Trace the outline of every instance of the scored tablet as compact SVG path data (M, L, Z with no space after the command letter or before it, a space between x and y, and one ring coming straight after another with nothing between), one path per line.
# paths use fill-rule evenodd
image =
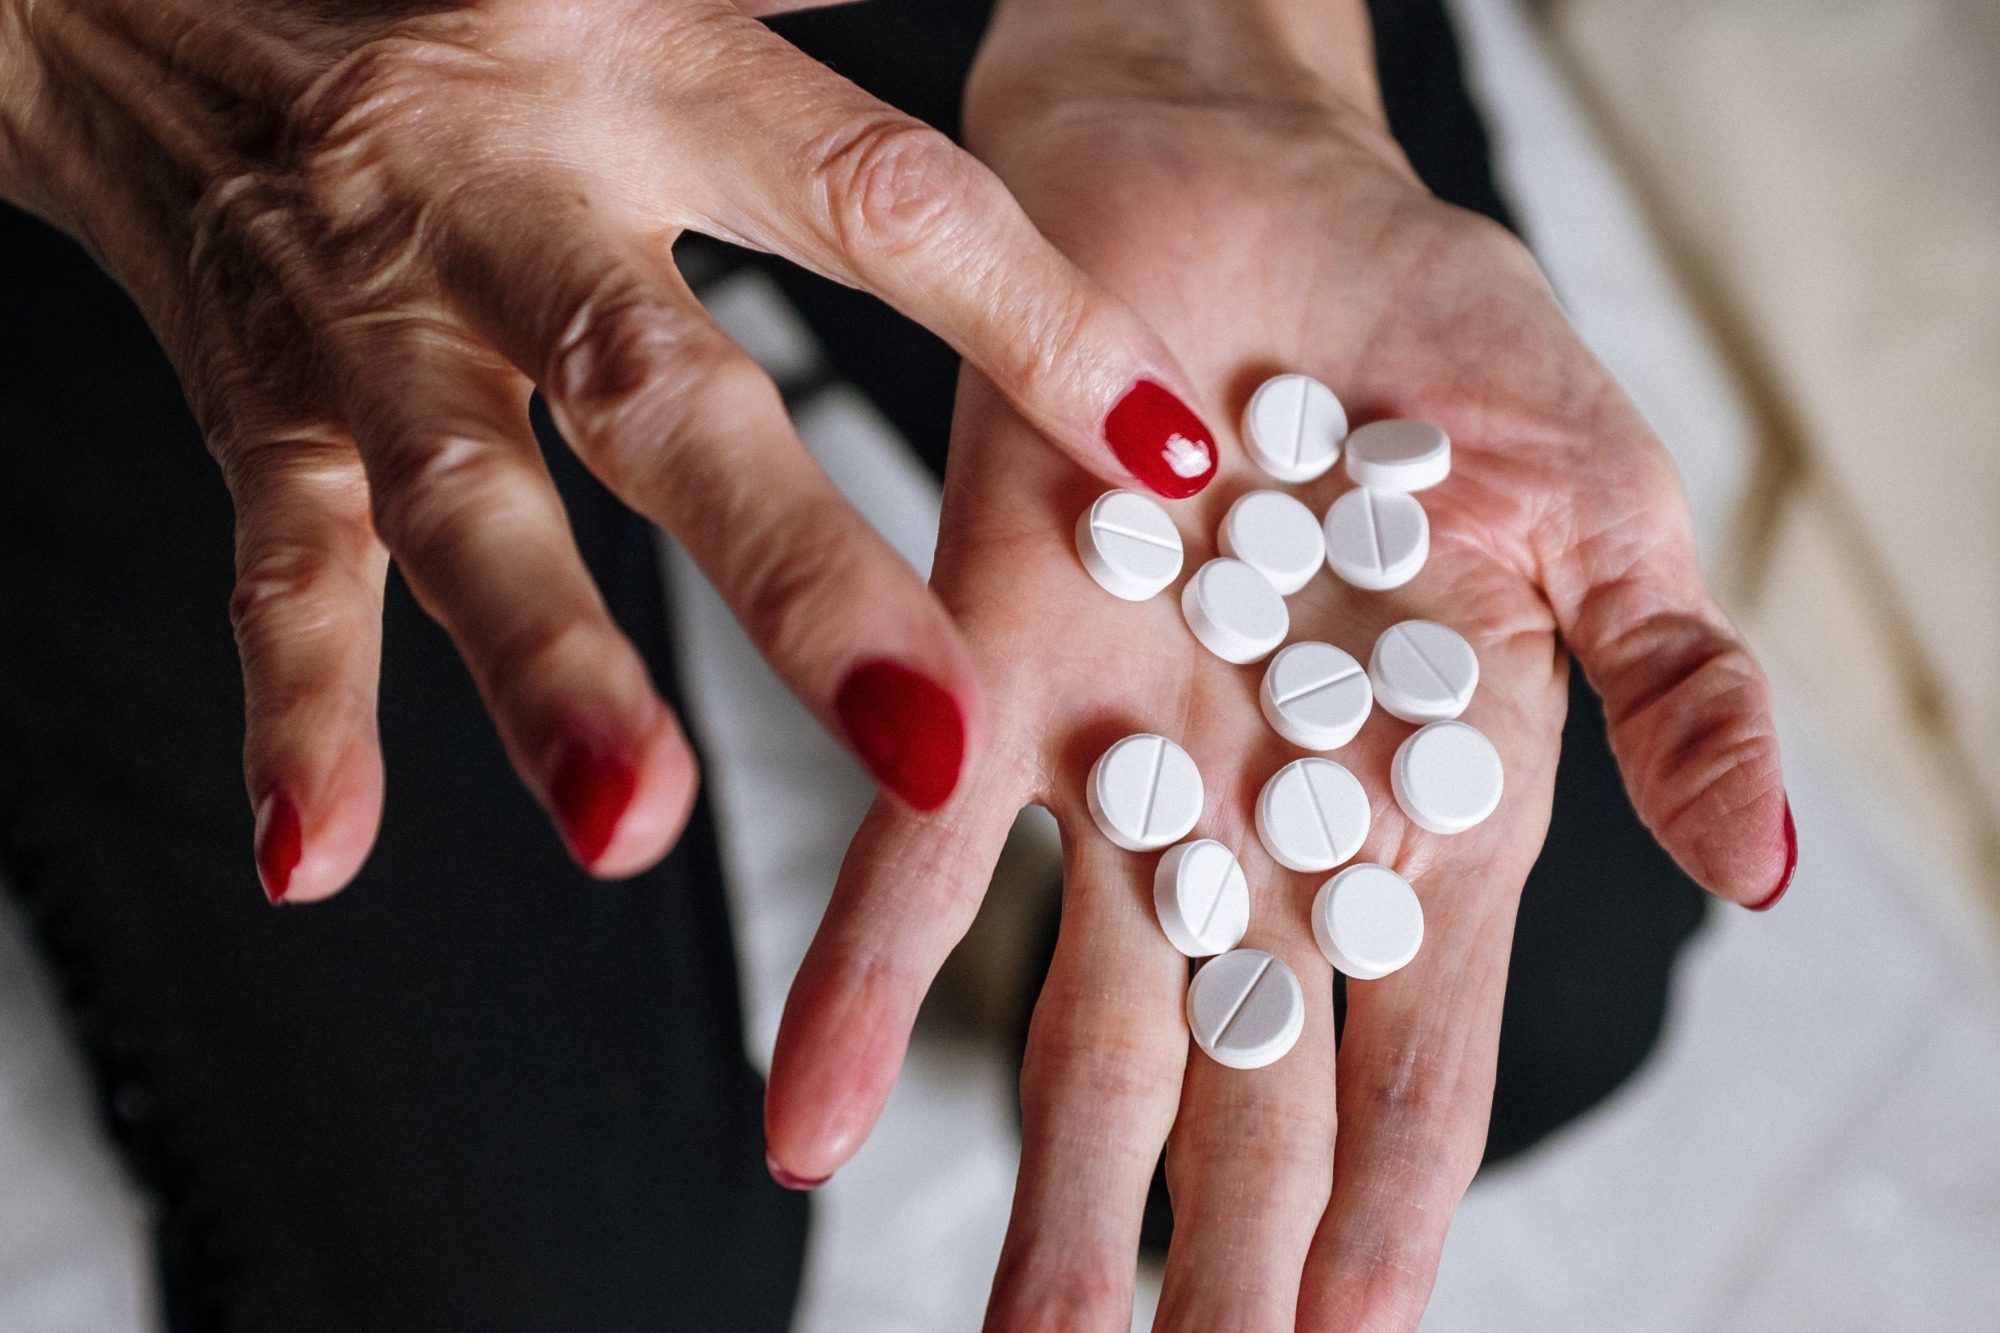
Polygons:
M1199 818L1205 797L1201 775L1187 752L1169 739L1149 732L1124 737L1108 748L1092 767L1086 781L1086 803L1101 832L1116 845L1128 851L1149 851L1169 846L1187 836Z

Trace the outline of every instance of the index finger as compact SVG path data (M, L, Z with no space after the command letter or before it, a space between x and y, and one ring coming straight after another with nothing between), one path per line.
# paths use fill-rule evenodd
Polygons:
M1127 304L1084 274L1043 236L995 174L941 133L877 100L753 21L737 19L744 30L728 33L759 72L747 88L729 67L712 71L685 104L710 164L696 227L787 258L848 285L867 290L935 332L992 379L1037 430L1088 470L1116 484L1136 481L1168 499L1195 495L1215 476L1215 438L1194 410L1190 382L1162 341Z

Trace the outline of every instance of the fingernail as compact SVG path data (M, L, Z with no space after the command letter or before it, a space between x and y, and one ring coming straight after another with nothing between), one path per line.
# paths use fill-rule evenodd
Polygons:
M829 1177L811 1179L799 1176L785 1169L766 1151L766 1164L768 1172L776 1183L789 1190L806 1191L814 1190L824 1184Z
M267 794L257 808L253 836L254 856L262 887L269 903L277 906L288 892L290 877L302 857L302 828L296 808L287 796L275 790Z
M1178 396L1154 380L1138 380L1113 407L1105 420L1104 435L1115 454L1133 475L1164 498L1186 498L1200 492L1214 476L1217 457L1212 435L1191 409Z
M854 669L839 689L833 708L850 744L878 782L918 811L933 811L949 798L957 783L964 753L964 725L961 711L954 697L927 676L890 660L874 660Z
M563 750L550 783L550 799L563 833L575 857L586 866L592 865L605 853L636 790L636 773L628 763L582 744L572 743Z
M1785 847L1785 863L1777 887L1763 900L1750 906L1750 911L1765 912L1776 906L1790 888L1796 873L1798 858L1798 842L1795 823L1791 807L1787 798L1783 820L1783 835Z

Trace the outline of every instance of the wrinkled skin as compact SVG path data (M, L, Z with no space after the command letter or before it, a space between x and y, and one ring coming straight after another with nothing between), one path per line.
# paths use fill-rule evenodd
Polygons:
M1477 648L1483 681L1467 714L1503 755L1508 789L1495 816L1451 839L1409 826L1389 796L1389 756L1412 729L1381 712L1338 754L1373 795L1374 828L1361 854L1411 877L1426 908L1426 941L1415 963L1385 980L1351 983L1344 1038L1336 1055L1329 970L1306 916L1321 877L1282 870L1256 840L1252 806L1263 779L1299 753L1272 734L1255 701L1262 667L1227 666L1196 645L1171 594L1137 606L1111 600L1079 568L1069 534L1099 486L1044 450L976 371L963 381L934 584L964 629L993 701L991 755L957 799L929 819L878 803L852 846L835 897L790 998L766 1118L774 1157L796 1176L823 1177L856 1149L888 1092L922 992L977 908L1006 829L1023 804L1046 804L1061 824L1067 868L1060 941L1034 1017L1022 1080L1023 1162L988 1327L1124 1329L1143 1199L1162 1144L1177 1221L1158 1324L1165 1329L1407 1329L1417 1326L1450 1218L1482 1154L1516 900L1546 832L1572 649L1606 700L1614 746L1638 810L1681 864L1719 896L1749 905L1767 899L1787 873L1786 810L1765 678L1703 590L1679 482L1657 442L1570 330L1526 251L1497 227L1434 201L1417 184L1372 107L1277 71L1251 79L1021 39L990 48L970 104L972 139L1058 245L1165 331L1213 420L1229 422L1265 375L1302 369L1338 388L1357 422L1398 414L1439 422L1454 438L1454 474L1423 498L1433 524L1433 554L1417 580L1394 593L1359 593L1323 572L1290 603L1294 637L1325 638L1363 659L1383 627L1412 616L1455 625ZM1248 946L1274 951L1304 981L1310 1010L1297 1048L1268 1069L1230 1072L1190 1046L1181 1012L1187 972L1151 915L1151 857L1117 851L1093 827L1081 791L1088 764L1118 735L1156 729L1185 743L1207 780L1200 832L1237 850L1253 890ZM1218 484L1174 509L1194 569L1231 500L1267 480L1228 444ZM1340 470L1296 492L1320 512L1347 484Z
M629 875L661 856L678 832L695 788L693 754L583 568L526 421L530 391L540 388L574 448L611 489L678 537L710 575L778 672L830 726L839 688L861 662L886 658L942 687L975 755L983 732L979 687L962 639L936 599L807 459L766 376L709 321L672 266L670 245L690 228L774 252L877 294L930 326L996 378L1049 440L1110 481L1131 482L1098 433L1109 408L1137 377L1184 384L1158 338L1045 242L990 171L943 137L871 99L723 0L511 0L318 6L286 0L0 0L0 192L63 226L133 293L171 356L237 505L239 578L232 610L246 675L246 784L260 815L260 865L283 807L286 845L265 887L295 902L325 897L347 883L373 843L384 783L374 721L383 578L391 557L464 655L523 780L550 805L579 860L598 875Z

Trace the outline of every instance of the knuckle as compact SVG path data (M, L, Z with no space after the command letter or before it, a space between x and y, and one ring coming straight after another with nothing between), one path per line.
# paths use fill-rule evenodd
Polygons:
M288 411L284 404L256 391L254 371L243 366L213 367L199 379L214 399L198 416L207 448L220 466L224 480L239 509L258 503L268 496L304 495L343 518L366 514L366 480L357 453L347 433L334 420Z
M1411 1050L1398 1060L1375 1063L1354 1076L1353 1092L1365 1116L1379 1123L1425 1132L1448 1121L1458 1098L1455 1087L1419 1051Z
M663 307L654 295L621 277L606 280L579 302L549 360L542 382L553 407L580 448L594 452L594 460L616 469L629 451L618 447L627 441L657 441L691 418L768 408L776 399L776 390L748 358L702 322Z
M190 209L188 246L181 273L189 298L171 340L183 346L201 347L209 357L249 374L252 348L268 359L273 349L295 345L296 314L287 295L288 286L298 282L307 265L300 235L297 187L284 170L258 165L218 175L202 183Z
M497 526L517 521L515 488L505 484L511 469L500 446L473 437L444 435L387 451L371 468L372 525L388 547L404 560L423 565L439 555L470 514L479 514L482 523Z
M280 620L287 635L310 634L337 621L345 593L345 579L322 550L296 543L278 543L265 547L241 566L229 599L229 618L240 642L254 638Z
M1054 1272L1023 1272L1017 1263L997 1275L995 1286L1005 1293L996 1300L988 1326L1005 1328L1014 1333L1068 1333L1080 1329L1122 1328L1129 1324L1132 1280L1129 1271L1103 1263L1088 1263L1071 1256L1038 1255L1028 1262L1056 1264Z
M290 156L295 193L323 231L368 258L376 251L402 252L422 230L423 210L398 205L407 193L395 187L397 165L419 157L428 165L448 156L456 165L450 174L426 169L421 197L439 201L451 195L451 183L477 176L482 156L451 144L505 122L491 113L495 62L459 29L467 16L438 15L425 32L401 31L379 37L352 51L308 86L292 106Z
M858 608L882 605L883 597L869 595L869 553L864 538L850 531L812 533L783 514L739 521L729 582L736 611L772 662L793 666L811 659L814 645L824 643L830 634L852 632Z
M1080 1093L1092 1104L1133 1108L1159 1092L1167 1076L1157 1055L1136 1045L1113 1038L1097 1040L1089 1033L1059 1029L1065 1025L1040 1023L1035 1028L1030 1062L1025 1063L1021 1081L1023 1111L1026 1116L1049 1110Z
M617 641L600 612L591 607L570 605L553 612L531 616L499 633L482 654L515 681L535 679L542 664L567 661L592 663L604 671L621 664L606 648Z
M814 166L815 182L826 209L833 235L845 253L882 255L891 258L937 240L940 233L965 214L967 199L978 187L980 168L945 135L912 119L886 112L863 117L857 124L844 125L818 152Z
M1099 359L1080 352L1087 347L1096 310L1094 300L1080 287L1063 283L1026 304L1011 321L1018 333L998 342L995 373L1012 392L1031 402L1062 402L1079 392L1078 377L1096 367Z
M383 128L417 119L436 120L429 112L442 96L493 67L464 32L436 22L429 31L399 30L369 40L348 53L308 85L293 104L291 121L300 145L319 148L375 140Z
M1400 1268L1393 1258L1370 1251L1364 1255L1351 1253L1363 1247L1342 1243L1355 1267L1363 1267L1363 1275L1355 1279L1355 1290L1330 1311L1320 1317L1300 1320L1300 1327L1316 1333L1412 1333L1419 1328L1433 1282L1423 1276Z

